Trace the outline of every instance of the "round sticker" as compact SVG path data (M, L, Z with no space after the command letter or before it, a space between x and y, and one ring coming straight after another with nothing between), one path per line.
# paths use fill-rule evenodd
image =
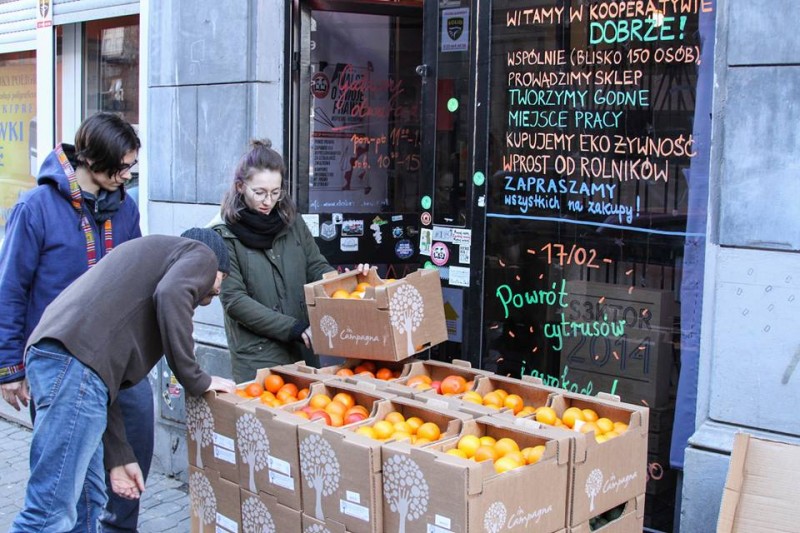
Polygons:
M455 98L450 98L447 103L447 108L450 112L454 112L458 110L459 106L459 101Z
M430 225L431 221L431 214L428 212L423 212L420 217L421 223L424 225Z
M421 201L421 205L425 210L430 209L432 202L431 197L426 195L422 197Z
M327 97L330 90L330 81L327 75L322 72L318 72L311 78L311 92L314 97L320 99Z
M473 176L473 182L475 186L481 186L484 184L485 180L485 176L481 171L477 171Z
M406 259L412 256L414 252L413 246L411 241L407 239L402 239L397 242L395 246L395 252L397 257L401 259Z
M431 260L434 264L438 266L442 266L446 264L449 258L449 250L445 243L440 242L436 242L432 244L431 251Z

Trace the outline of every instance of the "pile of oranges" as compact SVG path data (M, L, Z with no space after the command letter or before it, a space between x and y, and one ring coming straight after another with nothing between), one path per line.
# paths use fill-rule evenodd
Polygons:
M528 465L537 463L545 450L544 444L520 449L518 443L510 437L503 437L499 439L486 435L479 437L475 435L465 435L458 440L457 446L444 452L461 458L479 462L491 460L497 473L502 473Z
M473 381L467 379L460 375L449 375L440 380L435 380L428 375L424 374L419 374L410 377L405 383L405 385L421 391L432 390L438 394L449 396L453 396L462 394L471 389L473 385Z
M380 441L408 439L412 445L419 446L440 440L441 431L438 425L432 422L424 422L419 416L411 416L407 418L397 410L389 413L382 419L369 426L360 426L354 431L359 434Z
M539 407L534 414L536 420L541 423L558 427L564 427L584 433L594 432L596 441L601 443L614 438L628 430L628 424L623 422L615 422L606 417L601 417L591 408L581 408L573 406L566 409L560 418L555 410L550 407Z
M467 391L461 398L464 402L469 402L495 409L499 409L506 408L512 411L518 417L529 416L535 413L536 407L525 403L525 400L518 394L510 394L502 388L497 388L483 395L475 391Z
M348 377L356 375L364 376L386 381L398 378L401 375L402 369L393 369L386 367L379 367L372 361L366 360L352 368L341 368L334 374L341 377Z
M262 383L254 381L237 388L236 393L241 397L254 399L258 398L262 403L271 407L278 407L299 401L304 399L309 395L309 390L306 386L300 390L296 384L289 382L285 382L282 376L275 374L269 374Z
M334 290L330 295L331 298L338 299L364 299L368 287L375 286L367 281L360 281L352 291L347 290L342 288ZM396 279L391 278L383 281L384 284L393 282Z
M365 406L358 404L350 393L340 391L332 396L322 393L316 393L309 398L307 404L293 413L296 415L311 420L322 419L326 425L336 427L352 424L362 421L369 417L369 411Z

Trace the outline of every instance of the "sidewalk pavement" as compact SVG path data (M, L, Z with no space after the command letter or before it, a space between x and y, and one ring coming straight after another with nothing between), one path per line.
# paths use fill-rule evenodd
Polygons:
M29 417L9 416L6 409L0 409L0 531L7 531L23 503L25 490L29 474L28 455L32 432L25 424L29 425ZM159 473L151 472L142 500L139 524L139 533L159 533L164 532L185 533L190 531L188 487L182 482Z

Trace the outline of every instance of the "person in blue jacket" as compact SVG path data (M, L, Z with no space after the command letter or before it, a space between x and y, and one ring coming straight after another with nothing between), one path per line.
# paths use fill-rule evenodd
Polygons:
M26 340L39 321L46 307L70 284L120 244L141 236L138 209L135 202L126 196L124 185L131 177L130 169L135 165L141 143L133 127L113 113L98 113L86 119L77 130L74 145L60 144L45 159L37 179L38 186L24 194L13 208L6 225L5 239L0 250L0 388L5 401L18 410L30 401L23 360ZM153 452L154 416L152 391L148 380L144 379L135 386L124 390L119 398L124 418L126 432L144 476L148 473ZM93 502L97 508L106 503L101 519L102 531L137 531L139 501L124 499L113 494L114 479L107 479L107 502ZM75 531L97 531L93 517L86 516L88 506L86 502L77 506L79 519ZM94 316L91 309L86 309L86 327L103 328L103 316Z

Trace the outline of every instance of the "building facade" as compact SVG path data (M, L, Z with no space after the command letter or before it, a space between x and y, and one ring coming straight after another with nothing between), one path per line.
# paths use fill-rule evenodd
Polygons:
M136 125L143 140L137 189L144 233L176 234L213 219L238 159L252 138L270 138L286 155L292 192L330 262L343 266L369 260L389 278L421 266L440 268L451 340L431 352L438 359L460 358L504 374L527 374L582 392L608 391L651 407L651 474L648 501L666 503L648 510L653 517L679 509L683 531L708 531L716 519L734 434L742 430L788 442L800 442L797 334L791 319L799 291L800 229L797 122L800 118L800 37L790 29L790 1L651 1L654 11L637 12L634 2L571 2L453 1L425 2L248 0L234 3L170 1L16 0L0 3L0 106L0 196L3 219L20 192L33 185L39 153L48 153L55 141L70 140L81 120L97 110L115 110ZM156 467L182 477L187 469L183 392L165 364L152 372L158 421ZM230 374L219 303L196 312L197 356L211 373ZM563 304L538 304L550 295L565 298ZM578 324L591 324L606 335L595 335Z

